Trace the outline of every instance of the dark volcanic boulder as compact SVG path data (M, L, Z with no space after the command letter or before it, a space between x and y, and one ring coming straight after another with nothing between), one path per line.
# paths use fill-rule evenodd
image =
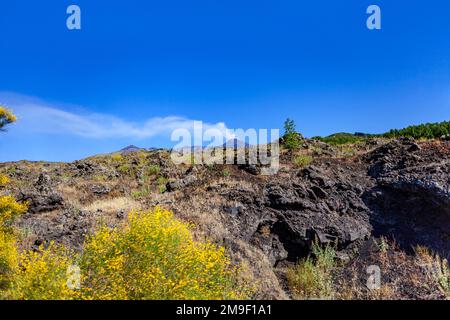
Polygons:
M337 175L320 168L312 167L299 172L297 179L285 184L269 185L266 189L267 205L276 211L276 220L272 226L273 230L284 244L292 259L296 259L304 253L308 252L313 240L323 244L335 243L339 249L344 249L349 245L356 241L365 239L369 237L372 229L369 223L369 210L361 198L361 185L345 181L345 175Z
M369 163L369 174L376 179L377 186L366 194L366 202L372 211L371 222L374 227L376 235L383 235L393 237L405 250L409 250L418 245L426 246L440 253L445 256L449 256L450 244L450 149L449 143L437 144L428 143L421 146L410 140L399 140L390 143L367 155L366 158Z
M85 177L100 176L104 176L108 178L116 178L120 175L112 168L109 168L99 164L94 161L90 160L79 160L71 163L69 169L74 177Z
M312 242L317 241L322 244L335 244L339 250L347 250L354 242L362 241L370 236L372 228L369 222L370 211L362 199L364 188L368 188L366 171L359 168L350 167L342 172L329 168L312 166L306 169L292 172L290 179L282 179L272 178L261 190L243 189L232 190L226 194L229 200L241 204L244 209L230 215L233 231L240 237L258 246L274 264L287 259L294 262L310 253ZM359 171L359 175L354 174Z
M29 189L20 191L18 199L19 201L28 203L28 212L33 213L46 212L62 208L64 204L63 199L60 194L56 192L49 176L45 174L40 174L38 179L33 186L34 188Z
M98 184L93 184L95 185L91 185L90 188L91 192L97 195L103 195L107 194L111 192L111 188L109 186Z
M195 174L189 174L189 175L182 179L177 179L179 180L169 182L166 184L166 188L168 192L170 192L182 189L193 184L198 180Z

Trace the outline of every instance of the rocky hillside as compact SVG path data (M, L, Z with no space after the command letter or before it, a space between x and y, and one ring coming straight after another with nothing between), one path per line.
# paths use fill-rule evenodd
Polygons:
M98 156L70 163L21 162L0 164L0 171L11 178L10 191L18 200L30 202L29 212L17 222L24 235L23 246L32 248L53 240L79 250L85 237L100 224L114 226L122 221L130 210L160 206L172 210L179 218L194 223L196 237L209 239L226 247L235 262L242 262L258 287L257 299L288 299L297 297L286 275L298 261L310 256L313 243L332 246L336 252L336 264L332 271L332 280L336 298L372 299L379 298L421 299L442 299L448 296L448 277L437 256L449 259L450 253L450 141L426 141L373 139L355 144L333 147L319 141L305 140L300 150L295 153L283 152L281 170L274 176L259 176L257 167L224 165L206 166L176 166L171 163L169 151L162 150L147 151L136 148L122 153ZM382 273L381 290L368 290L366 284L368 276L366 270L369 265L379 266ZM306 157L313 161L295 161Z

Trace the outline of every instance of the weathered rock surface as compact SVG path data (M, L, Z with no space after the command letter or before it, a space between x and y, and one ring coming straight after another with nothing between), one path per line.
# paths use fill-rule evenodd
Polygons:
M364 240L370 236L372 228L369 222L370 211L362 199L363 187L354 181L359 179L364 184L364 172L352 181L346 179L345 174L335 170L318 167L310 167L305 169L293 172L289 180L277 180L266 183L261 190L232 190L225 196L230 200L243 203L242 210L236 210L229 216L233 219L238 220L237 226L234 230L242 237L260 245L261 249L267 253L274 264L285 259L295 261L308 254L312 243L316 240L323 244L338 243L340 249L345 249L351 244L359 240ZM348 174L354 174L350 167Z
M28 211L31 213L36 213L50 211L58 209L63 207L64 201L61 195L54 190L51 180L49 176L45 174L41 174L36 182L34 183L33 188L26 189L21 191L18 198L19 201L28 203Z
M405 250L409 250L418 245L426 246L447 257L449 256L450 242L450 156L448 143L441 145L426 145L422 147L409 140L391 142L366 156L369 163L369 173L376 181L376 186L366 192L365 200L371 210L371 223L374 227L376 235L388 235L393 237Z
M168 182L166 185L166 189L170 192L182 189L191 185L197 181L198 180L196 176L192 174L190 174L183 179L179 179L175 181Z

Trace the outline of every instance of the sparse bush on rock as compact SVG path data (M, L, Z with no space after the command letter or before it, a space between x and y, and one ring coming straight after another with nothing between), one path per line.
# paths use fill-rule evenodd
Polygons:
M311 156L307 155L300 155L296 157L295 156L294 162L295 166L300 168L305 167L309 165L313 162L313 158Z
M333 285L332 271L335 266L335 252L332 246L327 246L323 248L316 243L312 247L313 256L298 262L298 264L287 271L286 275L290 289L295 299L331 299L335 296Z
M284 128L285 132L283 138L283 143L286 148L290 151L297 150L300 146L301 141L302 137L296 130L296 126L294 121L293 120L288 118L285 122L284 124Z

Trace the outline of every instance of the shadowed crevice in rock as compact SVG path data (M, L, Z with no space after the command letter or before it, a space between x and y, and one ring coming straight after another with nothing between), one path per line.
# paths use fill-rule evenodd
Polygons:
M371 210L370 222L374 229L374 236L386 236L394 239L403 250L411 253L417 245L425 246L445 257L449 257L450 243L450 171L449 152L447 144L425 144L421 146L409 139L405 139L389 143L373 151L365 157L369 164L368 174L376 180L376 187L364 193L364 201Z
M272 232L277 235L279 239L287 253L286 256L286 260L292 262L296 262L301 259L307 257L310 252L310 241L307 240L314 238L312 232L306 232L304 236L300 237L291 229L287 223L282 221L278 221L272 228Z
M372 234L376 237L384 236L395 240L401 249L409 253L413 253L415 247L419 245L424 246L436 252L445 257L449 257L450 247L450 201L445 201L438 195L427 190L421 190L415 186L399 189L385 186L371 191L366 196L367 205L372 211L370 222L374 229Z

